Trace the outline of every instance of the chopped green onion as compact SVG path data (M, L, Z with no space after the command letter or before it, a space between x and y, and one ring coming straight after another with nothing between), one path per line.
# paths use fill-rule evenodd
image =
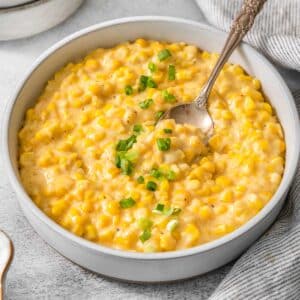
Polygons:
M117 168L121 168L121 157L119 153L117 153L115 160L115 164Z
M157 184L156 183L152 181L148 181L146 185L146 188L151 191L155 191L157 188Z
M163 116L165 112L163 111L160 111L156 112L155 116L155 120L157 121Z
M125 89L125 94L128 95L132 95L133 94L133 90L132 86L128 85L126 85L124 91Z
M139 103L139 105L141 109L145 109L149 108L149 106L153 104L153 99L147 99Z
M133 167L133 161L136 160L136 159L138 155L136 151L132 151L128 152L124 151L119 151L121 152L117 152L115 161L115 165L122 170L122 173L126 175L130 175L132 173Z
M170 93L166 90L165 89L162 93L162 95L165 101L171 103L177 102L176 101L176 97L172 94Z
M139 226L143 231L143 233L139 236L140 240L144 243L146 240L150 239L151 235L151 228L153 224L154 223L150 220L146 218L141 218L139 221Z
M126 175L130 175L132 173L133 169L133 161L137 159L138 154L136 151L132 151L128 152L127 151L132 148L133 144L136 143L136 137L137 136L133 135L127 139L123 140L120 140L117 144L116 148L117 152L115 160L115 165L122 170L122 173Z
M164 204L159 204L161 203L157 204L157 206L151 211L154 213L158 214L162 214L164 210L164 206L165 208Z
M143 176L139 176L137 179L137 182L140 184L144 183L144 181L145 181Z
M123 174L128 175L130 175L132 173L133 169L133 163L129 160L125 158L121 158L120 163L120 167L123 173Z
M138 220L138 224L141 229L143 230L147 229L151 229L151 228L153 224L153 223L150 219L144 218L142 218Z
M166 151L170 149L171 143L171 139L169 138L159 138L155 141L157 142L157 146L160 151Z
M143 243L151 238L151 231L149 229L145 229L142 234L141 234L139 238L142 242Z
M131 151L125 152L124 157L126 159L132 162L135 162L138 157L138 153L137 151L129 150Z
M147 83L147 87L152 88L156 88L157 87L157 83L150 77L149 76Z
M172 133L172 129L166 128L162 130L164 131L164 132L168 134L171 134Z
M158 54L158 59L161 61L165 60L170 57L171 57L172 54L171 53L168 49L165 49L161 50Z
M133 162L137 159L138 155L138 152L136 151L128 151L130 152L122 151L118 151L116 155L115 163L118 168L121 168L121 164L122 160L127 160L131 162Z
M179 225L179 221L174 219L172 220L171 220L167 223L166 227L169 232L173 232L178 226Z
M132 148L133 144L136 143L136 137L137 136L133 135L131 136L127 139L123 140L119 140L118 145L117 143L116 150L119 151L126 151Z
M121 208L126 209L124 208L129 208L135 205L136 201L132 198L131 197L123 199L119 202Z
M181 209L179 208L166 208L164 204L160 204L160 202L152 211L153 213L160 214L167 216L169 216L174 215L172 216L178 215L181 211Z
M137 134L141 133L142 130L143 132L143 128L141 124L135 124L133 128L133 131Z
M145 90L147 86L148 78L148 76L142 75L141 74L139 82L139 86L138 91L140 92Z
M174 171L170 170L169 170L166 175L166 178L170 181L172 181L176 179L176 173Z
M170 208L165 210L164 210L163 214L167 216L169 216L174 215L172 216L178 215L181 211L181 209L179 208Z
M148 67L148 68L152 74L153 73L156 72L157 68L157 67L153 62L149 62Z
M163 174L159 169L155 168L151 170L150 175L153 177L158 179L162 177L163 175Z
M164 209L164 204L159 204L161 203L157 204L156 208L155 209L159 211L163 211Z
M141 75L139 82L139 86L138 91L140 92L144 91L147 87L151 88L155 88L157 87L157 83L150 77L149 76Z
M174 65L170 64L168 68L168 79L171 80L175 80L176 78L176 70Z

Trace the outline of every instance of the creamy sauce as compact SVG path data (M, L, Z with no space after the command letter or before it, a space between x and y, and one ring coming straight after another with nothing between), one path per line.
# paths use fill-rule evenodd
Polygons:
M76 235L106 246L130 251L149 252L172 251L191 247L215 240L237 229L253 217L268 203L280 183L284 168L285 144L282 130L273 108L264 98L259 80L247 75L239 65L225 64L210 95L207 107L214 124L213 133L207 144L196 120L211 121L191 112L187 116L194 126L166 119L154 126L158 117L164 112L177 105L189 103L195 99L219 56L198 49L194 46L181 43L167 43L140 39L132 43L125 43L110 49L96 49L82 60L69 64L58 72L50 80L34 106L27 111L23 127L19 133L19 165L22 182L27 192L40 209L59 224Z

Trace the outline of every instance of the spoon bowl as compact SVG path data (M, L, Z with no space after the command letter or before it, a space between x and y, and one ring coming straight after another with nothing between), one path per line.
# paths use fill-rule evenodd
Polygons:
M172 119L176 120L176 123L183 124L190 124L201 129L205 136L210 137L213 132L213 121L209 114L205 106L200 107L194 102L191 103L178 105L167 111L163 116L164 119Z

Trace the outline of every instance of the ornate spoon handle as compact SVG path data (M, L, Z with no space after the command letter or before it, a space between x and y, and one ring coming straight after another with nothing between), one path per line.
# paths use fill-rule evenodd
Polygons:
M212 71L210 76L202 89L200 95L195 99L196 107L200 108L206 105L207 100L213 86L221 70L228 59L232 53L252 26L255 18L261 9L266 0L245 0L241 9L238 15L232 24L230 32L217 62Z

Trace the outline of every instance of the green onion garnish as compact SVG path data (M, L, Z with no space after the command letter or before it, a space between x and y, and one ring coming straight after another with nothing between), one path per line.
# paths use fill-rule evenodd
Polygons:
M119 203L120 207L124 209L129 208L135 205L136 201L132 198L130 197L128 198L122 199Z
M125 152L123 157L128 160L132 162L135 162L138 157L138 152L136 151L131 150L127 152ZM118 152L121 153L123 152Z
M176 70L174 65L170 64L168 68L168 79L171 80L175 80L176 78Z
M140 92L144 91L147 87L151 88L155 88L157 87L157 83L150 77L149 76L141 75L139 82L139 86L138 91Z
M133 127L133 129L134 133L138 134L142 132L143 130L143 128L141 124L135 124Z
M165 60L170 57L171 57L172 54L171 53L168 49L165 49L161 50L158 54L158 59L161 61Z
M139 221L139 226L143 231L139 238L143 243L149 239L150 239L151 235L151 228L153 224L154 223L150 220L146 218L141 218Z
M137 136L133 135L128 138L129 139L119 140L119 141L116 147L116 150L119 151L126 151L132 148L133 144L136 143L136 137Z
M172 94L170 93L166 90L165 89L162 93L162 95L165 101L171 103L177 102L176 101L176 97Z
M159 211L163 211L164 209L164 204L159 204L161 203L157 204L156 208L155 209Z
M153 223L150 219L144 218L142 218L138 220L138 224L139 226L142 230L149 229L152 227Z
M174 215L172 216L178 215L181 211L181 209L179 208L166 208L164 204L160 204L160 202L152 211L153 213L160 214L167 216L169 216Z
M138 91L140 92L145 90L147 86L148 78L148 76L142 75L141 74L139 82L139 86Z
M152 181L148 181L146 185L146 188L151 191L155 191L157 188L157 184L156 183Z
M149 106L153 104L153 99L147 99L139 103L139 105L141 109L145 109L149 108Z
M171 134L172 133L172 129L166 128L162 130L164 131L164 132L168 134Z
M130 175L132 173L133 169L133 163L129 160L125 158L121 158L120 161L120 169L121 169L123 174L128 175Z
M126 85L124 90L126 95L132 95L133 94L133 90L132 86L128 85Z
M143 176L139 176L137 179L137 182L140 184L144 183L144 181L145 181Z
M172 181L176 179L176 173L174 171L170 170L169 170L166 175L166 178L170 181Z
M171 139L169 138L159 138L156 140L158 148L161 151L166 151L170 149L171 143Z
M126 175L130 175L132 173L133 167L133 161L136 160L137 156L138 156L137 152L133 151L127 152L128 150L132 148L133 144L136 143L136 137L137 136L133 135L127 139L123 140L120 140L117 144L116 148L117 152L115 160L115 165L122 170L122 173Z
M157 83L150 77L149 76L147 83L147 87L152 88L156 88L157 87Z
M157 204L157 206L151 211L154 213L162 214L162 213L164 210L164 204L159 204L161 203Z
M128 152L124 151L120 151L116 153L115 163L116 167L121 169L123 174L128 175L129 175L132 173L133 167L133 162L137 159L138 155L139 154L135 151L130 151Z
M143 243L151 238L151 231L149 229L145 229L142 234L141 234L139 238L142 242Z
M157 121L163 116L165 112L163 111L160 111L156 112L155 116L155 120Z
M149 62L148 67L148 68L152 74L153 73L156 72L157 68L157 67L153 62Z
M163 174L159 169L155 168L151 170L150 175L153 177L158 179L162 177L163 175Z
M177 215L181 212L181 209L179 208L168 208L170 209L166 209L163 214L167 216L168 216L174 215L172 216Z

